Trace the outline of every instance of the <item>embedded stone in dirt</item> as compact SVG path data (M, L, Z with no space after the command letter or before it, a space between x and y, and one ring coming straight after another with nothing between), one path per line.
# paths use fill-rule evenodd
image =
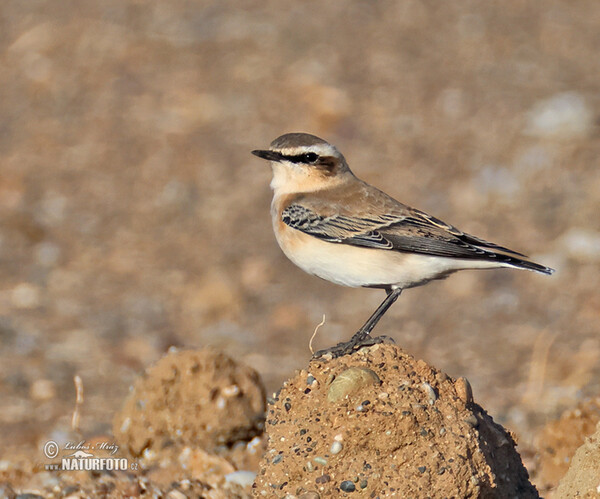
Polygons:
M284 384L274 404L269 406L267 416L268 449L261 463L261 470L254 484L254 494L260 497L282 497L288 494L300 497L411 497L508 497L531 498L539 497L517 452L513 438L468 396L470 387L465 379L456 381L422 361L418 361L393 345L375 345L351 355L327 361L322 359L312 360L307 368ZM357 383L341 397L327 397L339 377L358 370Z
M140 456L146 449L157 451L169 445L178 444L195 446L210 452L221 446L249 440L262 433L265 407L264 389L257 373L251 368L238 363L221 353L209 349L171 351L150 368L136 382L121 411L114 419L114 434L120 444L126 447L135 456Z

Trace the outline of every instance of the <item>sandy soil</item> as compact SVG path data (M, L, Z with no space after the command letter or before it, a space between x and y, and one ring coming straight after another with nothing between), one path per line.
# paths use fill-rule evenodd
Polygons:
M444 373L416 360L392 345L376 345L357 354L329 361L314 361L285 384L267 415L268 445L256 483L256 496L270 497L288 494L317 494L321 497L349 497L356 491L360 497L538 497L518 454L512 437L489 417L482 408L473 402L470 386L464 378L453 380Z
M327 320L314 341L317 349L348 338L382 300L382 292L341 288L302 273L284 258L274 240L269 223L270 172L248 151L264 147L281 132L312 131L340 147L356 174L400 199L476 235L515 248L558 270L551 278L515 271L471 272L406 292L377 328L410 353L456 378L468 377L479 402L496 420L517 436L521 456L539 490L548 497L549 478L542 477L537 436L548 423L600 393L600 259L599 92L598 33L600 5L594 1L449 2L437 5L414 1L323 3L237 2L172 2L162 5L136 0L3 1L0 6L0 417L0 474L16 485L21 471L40 468L45 443L105 438L110 443L112 423L137 376L172 347L214 346L258 371L269 394L309 361L308 338L325 313ZM75 375L85 388L76 431L71 428L76 402Z
M471 386L466 378L455 379L390 344L379 344L336 359L318 358L285 382L266 407L263 383L255 371L214 350L172 350L138 377L121 410L115 414L112 434L77 440L77 450L64 446L34 465L23 452L0 471L0 494L10 499L38 498L143 497L242 499L253 497L279 497L303 499L356 495L363 497L438 497L523 498L539 496L516 449L515 436L496 423L474 399ZM540 436L538 480L546 490L558 490L556 497L574 497L580 492L594 498L597 462L597 436L586 439L598 418L597 405L590 402L547 426ZM124 465L93 470L90 463L99 458Z

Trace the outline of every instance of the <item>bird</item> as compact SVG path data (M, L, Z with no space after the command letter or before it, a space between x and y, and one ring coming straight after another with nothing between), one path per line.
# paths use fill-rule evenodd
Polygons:
M372 338L371 332L382 317L405 289L423 285L434 280L443 279L460 270L475 269L514 268L550 275L555 270L529 260L524 254L471 235L425 212L406 205L355 176L344 157L335 146L312 134L296 132L282 135L271 142L268 149L252 150L252 154L269 162L273 173L270 185L273 191L271 213L273 229L280 248L292 262L306 272L339 285L354 287L377 288L385 290L386 298L350 340L316 353L316 357L328 354L334 357L350 354L364 346L384 341L387 337Z

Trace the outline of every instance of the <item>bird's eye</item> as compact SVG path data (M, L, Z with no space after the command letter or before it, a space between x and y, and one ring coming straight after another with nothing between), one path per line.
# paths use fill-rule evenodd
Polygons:
M305 159L307 163L313 163L318 160L319 157L318 154L317 154L313 152L309 152L309 153L304 154L304 159Z

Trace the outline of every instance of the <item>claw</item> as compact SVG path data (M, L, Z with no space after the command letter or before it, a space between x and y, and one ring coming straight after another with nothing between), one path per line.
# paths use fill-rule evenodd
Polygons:
M390 336L383 336L373 337L360 331L348 341L339 343L332 347L317 351L312 357L314 360L322 357L329 356L336 358L351 354L359 350L364 347L372 346L376 344L385 343L395 344L395 342Z

